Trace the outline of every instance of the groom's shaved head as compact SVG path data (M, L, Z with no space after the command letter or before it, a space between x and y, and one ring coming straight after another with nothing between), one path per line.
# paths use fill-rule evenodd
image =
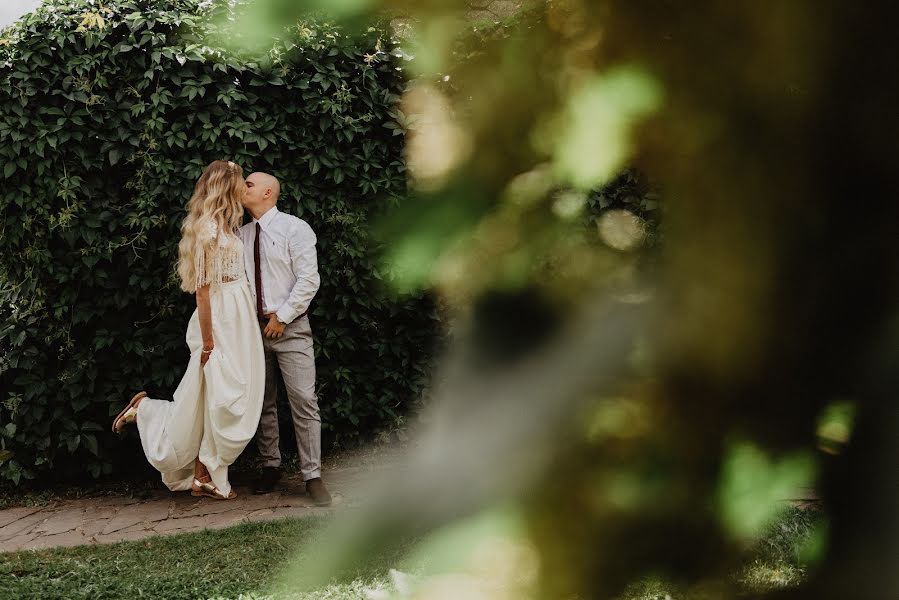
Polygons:
M280 185L278 179L268 173L260 172L253 172L246 179L246 191L241 204L252 214L254 218L258 218L275 206L278 200L280 192Z
M280 184L277 178L267 173L261 172L254 172L247 177L247 183L253 187L261 188L263 192L267 189L271 190L271 195L273 200L277 200L280 193Z

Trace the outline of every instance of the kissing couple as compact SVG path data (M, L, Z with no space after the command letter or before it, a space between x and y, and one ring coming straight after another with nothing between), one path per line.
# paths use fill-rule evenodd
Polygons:
M113 432L121 432L128 424L136 423L144 454L169 489L217 499L235 499L227 471L255 434L262 468L254 487L255 494L271 492L280 477L281 462L277 408L277 370L282 374L293 419L306 492L317 506L328 506L332 499L321 478L321 424L316 393L313 339L307 309L319 288L315 234L305 221L276 209L281 186L275 176L257 172L244 179L242 168L231 161L214 160L197 180L182 227L177 270L182 290L195 295L197 307L188 323L186 337L191 359L171 401L149 398L144 391L136 393L114 420ZM252 215L252 222L242 225L244 209Z

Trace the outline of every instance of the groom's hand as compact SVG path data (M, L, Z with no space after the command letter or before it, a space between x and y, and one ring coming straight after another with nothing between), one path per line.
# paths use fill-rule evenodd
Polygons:
M283 334L286 326L278 321L275 313L270 313L265 316L269 319L264 331L265 337L272 339L279 339Z

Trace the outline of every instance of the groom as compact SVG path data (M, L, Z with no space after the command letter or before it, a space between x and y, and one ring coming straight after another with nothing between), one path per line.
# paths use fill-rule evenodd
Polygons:
M320 280L317 268L316 237L309 225L303 220L278 210L276 206L281 186L276 178L266 173L256 172L246 177L247 191L243 204L253 219L238 230L244 245L245 268L252 284L257 314L262 332L265 357L265 391L262 413L256 436L263 471L254 488L255 493L271 492L280 477L279 429L276 401L276 369L280 370L286 388L297 440L301 472L306 484L306 492L318 506L328 506L332 500L321 478L321 425L315 386L315 370L312 333L308 316L309 306L318 289Z

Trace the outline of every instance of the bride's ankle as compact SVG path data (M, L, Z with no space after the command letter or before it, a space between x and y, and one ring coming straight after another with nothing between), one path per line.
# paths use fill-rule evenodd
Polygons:
M211 476L208 470L202 463L197 462L195 465L194 478L199 480L202 482L207 482L211 480Z

